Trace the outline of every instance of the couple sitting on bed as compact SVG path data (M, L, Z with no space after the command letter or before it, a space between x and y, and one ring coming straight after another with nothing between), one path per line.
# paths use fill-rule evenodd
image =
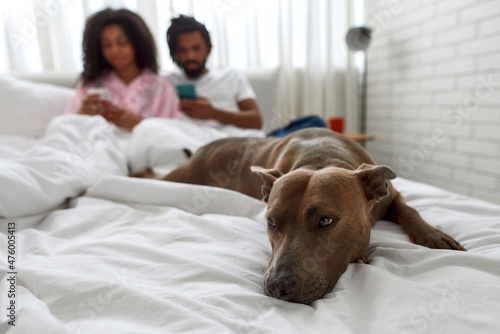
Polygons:
M183 70L168 75L166 80L158 75L158 66L156 58L156 47L151 33L140 16L128 10L122 9L118 10L106 9L95 14L87 20L83 38L84 69L77 87L77 92L68 105L66 112L93 115L101 115L108 121L123 129L132 129L145 117L163 117L178 118L182 116L179 110L192 118L217 121L224 124L230 124L244 128L260 128L262 123L255 99L255 94L244 75L230 68L220 68L208 70L205 66L207 58L211 50L211 41L205 26L191 17L181 16L173 20L167 32L167 39L172 59ZM180 103L173 85L192 83L200 96L194 99L182 99ZM98 87L108 89L111 95L108 100L103 96L89 89Z

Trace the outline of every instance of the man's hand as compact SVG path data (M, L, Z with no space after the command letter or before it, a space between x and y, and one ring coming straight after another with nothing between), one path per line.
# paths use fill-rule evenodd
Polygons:
M206 98L200 97L196 99L183 99L179 104L179 109L189 116L194 118L203 119L213 119L223 124L231 124L243 128L253 128L260 129L262 125L262 120L256 103L254 99L248 99L238 102L239 112L235 112L216 109L211 104Z
M201 97L196 98L198 99L190 99L184 98L179 104L179 109L184 112L189 116L194 118L203 119L214 119L215 109L211 104L208 99Z

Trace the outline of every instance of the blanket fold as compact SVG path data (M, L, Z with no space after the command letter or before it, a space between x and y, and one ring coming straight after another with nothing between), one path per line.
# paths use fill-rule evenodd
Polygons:
M43 138L37 143L26 151L18 151L14 154L11 148L5 156L0 148L0 217L7 218L28 216L35 215L53 210L58 207L68 198L80 195L91 185L105 175L128 175L126 156L119 147L110 125L101 117L94 117L82 115L61 115L54 118L49 125Z

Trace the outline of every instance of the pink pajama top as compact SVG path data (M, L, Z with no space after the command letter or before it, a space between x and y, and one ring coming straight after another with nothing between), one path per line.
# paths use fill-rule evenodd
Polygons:
M127 109L143 118L154 117L179 118L181 113L178 110L178 96L173 86L165 79L145 69L140 75L127 85L112 71L102 76L94 82L84 86L82 81L80 80L77 85L75 94L66 108L65 113L77 113L81 105L82 101L85 97L89 88L98 87L104 87L109 90L112 98L112 103L116 105Z

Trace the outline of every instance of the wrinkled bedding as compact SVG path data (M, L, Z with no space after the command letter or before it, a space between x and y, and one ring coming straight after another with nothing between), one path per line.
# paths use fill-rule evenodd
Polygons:
M0 255L0 333L168 333L191 332L250 333L499 333L500 326L500 206L454 194L432 186L397 178L392 183L430 224L441 229L459 241L469 252L434 250L412 244L398 225L384 221L376 222L367 254L371 264L350 264L333 291L310 305L295 304L268 297L263 292L261 280L270 257L271 248L267 236L265 220L265 203L233 191L209 187L127 177L129 170L135 172L152 165L157 171L166 172L186 159L181 148L194 150L209 141L235 134L234 129L208 129L202 125L180 120L147 119L130 134L118 134L102 118L64 114L53 119L43 138L39 140L12 138L0 142L0 254L7 254L8 222L16 224L16 327L9 325L6 315L9 269L6 255ZM248 131L238 135L262 136L259 132Z

